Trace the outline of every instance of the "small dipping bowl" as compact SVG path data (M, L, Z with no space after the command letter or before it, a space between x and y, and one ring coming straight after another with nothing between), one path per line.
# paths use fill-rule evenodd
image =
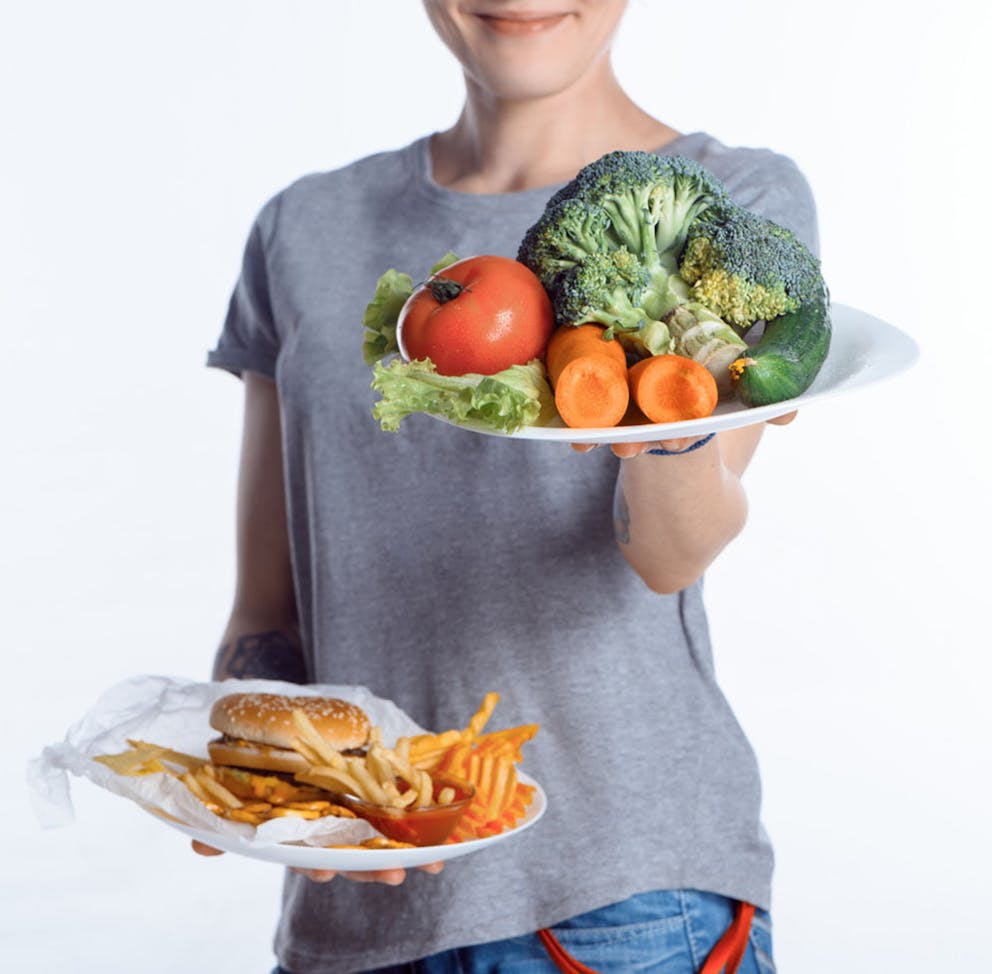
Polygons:
M339 795L340 802L388 838L421 846L442 844L455 828L475 794L474 785L462 779L442 772L431 772L435 801L442 788L451 787L455 792L455 799L450 803L413 808L399 808L369 803L351 795Z

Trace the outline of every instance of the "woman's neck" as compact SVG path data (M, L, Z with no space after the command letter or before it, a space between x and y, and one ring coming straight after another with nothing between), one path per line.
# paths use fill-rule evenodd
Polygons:
M496 193L518 191L567 181L584 165L615 149L655 149L677 137L679 133L642 111L623 91L615 77L606 58L569 89L539 99L503 100L490 95L467 78L467 97L463 111L453 127L433 137L431 148L434 181L448 188L467 193Z

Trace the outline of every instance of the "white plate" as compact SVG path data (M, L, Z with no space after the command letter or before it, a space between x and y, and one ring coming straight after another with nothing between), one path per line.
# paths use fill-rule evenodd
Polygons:
M453 844L397 849L347 849L327 848L291 843L263 844L250 840L192 827L173 819L160 816L161 820L192 838L222 850L287 866L309 869L352 871L371 871L396 868L409 868L459 857L480 851L522 832L537 822L546 810L547 800L542 788L528 775L518 771L519 780L536 788L524 817L516 827L494 836Z
M558 418L552 425L526 427L512 434L506 434L474 424L458 424L464 428L491 435L521 439L581 443L653 442L658 440L703 435L762 422L806 406L818 400L856 390L892 377L910 368L918 358L919 350L914 340L894 326L855 308L834 304L830 308L833 331L828 357L811 387L800 397L769 405L749 408L738 400L728 400L719 404L713 414L706 418L672 423L585 429L567 428Z

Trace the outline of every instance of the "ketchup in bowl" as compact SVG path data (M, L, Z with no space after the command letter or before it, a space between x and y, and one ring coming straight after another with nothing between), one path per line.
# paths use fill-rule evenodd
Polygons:
M456 796L451 802L420 807L399 808L369 803L351 795L341 795L339 801L388 838L421 846L442 844L455 828L474 796L475 788L471 783L443 772L431 772L435 802L443 787L452 787Z

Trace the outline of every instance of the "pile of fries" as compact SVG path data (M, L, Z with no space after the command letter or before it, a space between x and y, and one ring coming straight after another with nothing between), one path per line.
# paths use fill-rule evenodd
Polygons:
M530 724L482 734L499 700L499 694L490 692L465 728L397 740L395 748L384 747L375 727L369 747L364 756L344 756L328 747L303 713L296 711L293 717L300 735L296 747L312 766L296 778L337 792L342 790L371 804L399 808L418 808L447 803L455 798L454 788L444 788L434 797L431 772L445 772L472 783L476 792L449 841L463 841L495 835L514 826L523 817L532 799L534 788L517 780L516 764L522 760L521 747L537 733L538 725Z
M330 815L337 817L355 818L355 814L348 809L324 799L308 797L307 792L311 789L294 789L303 800L294 800L294 790L291 786L285 789L285 796L270 795L267 800L243 801L231 792L218 778L218 769L208 761L158 745L128 739L129 750L117 754L98 756L94 759L124 776L137 776L155 773L165 773L181 781L211 812L226 819L256 825L274 818L291 816L311 820Z
M533 798L534 787L518 780L516 766L522 759L521 746L536 735L540 725L528 724L482 734L499 700L498 693L489 693L466 728L412 738L409 745L411 762L417 769L446 772L471 782L475 787L475 795L448 842L464 841L495 835L515 826L524 815Z

